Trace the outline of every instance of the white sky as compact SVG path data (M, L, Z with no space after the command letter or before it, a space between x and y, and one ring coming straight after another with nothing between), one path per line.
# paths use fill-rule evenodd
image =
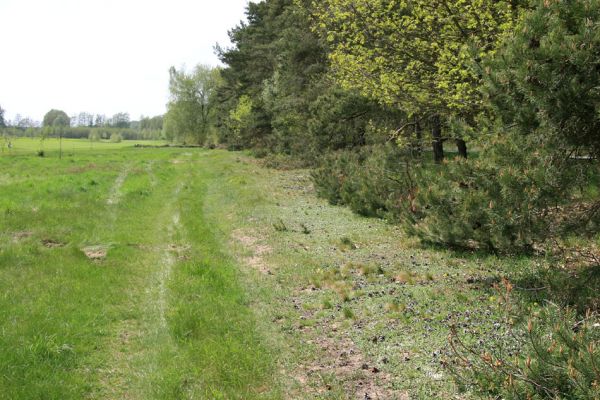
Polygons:
M243 19L247 0L0 0L0 106L6 110L6 117L12 120L17 113L39 121L47 111L53 108L61 109L71 116L82 111L110 115L119 112L129 112L132 119L138 119L141 114L151 116L164 113L168 95L168 70L170 66L190 68L197 64L219 65L213 50L214 44L229 46L227 32Z

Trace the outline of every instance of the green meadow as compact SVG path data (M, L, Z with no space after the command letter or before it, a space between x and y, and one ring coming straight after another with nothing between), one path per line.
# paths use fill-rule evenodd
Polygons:
M113 150L133 146L137 144L149 146L166 144L164 141L159 141L145 140L141 141L129 140L124 140L118 143L113 143L107 140L93 141L78 139L68 139L48 138L42 141L38 138L17 137L0 141L0 155L36 154L40 150L51 153L58 153L62 147L63 153L67 155L73 155L77 152L86 151ZM7 146L10 140L11 147Z
M239 282L236 264L223 248L222 232L206 222L205 212L207 191L220 177L219 168L207 168L222 158L195 151L135 149L125 144L101 144L102 150L78 151L63 158L13 154L0 159L0 399L161 398L255 398L270 379L272 368L271 357L259 335L248 298ZM30 144L20 140L16 146Z
M440 362L448 353L447 339L451 325L465 326L465 333L494 344L500 337L494 323L504 315L492 284L507 275L516 281L530 273L537 261L526 258L508 259L422 247L405 237L399 229L380 220L364 218L316 198L307 169L283 171L268 169L244 154L215 150L171 148L136 148L126 142L90 149L80 142L60 160L54 150L40 158L28 150L0 156L0 399L254 399L319 398L336 399L374 398L470 398L469 391L460 391Z

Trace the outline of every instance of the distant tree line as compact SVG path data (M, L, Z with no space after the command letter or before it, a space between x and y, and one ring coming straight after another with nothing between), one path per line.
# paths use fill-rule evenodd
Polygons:
M18 113L13 121L7 121L4 116L6 112L0 107L0 127L4 136L21 137L38 137L43 138L56 137L97 140L108 140L116 135L125 140L154 140L163 138L163 116L146 117L142 116L139 121L131 121L128 113L117 113L109 118L102 114L95 114L82 112L70 118L64 111L53 109L46 113L41 123L36 122L29 118L23 118Z

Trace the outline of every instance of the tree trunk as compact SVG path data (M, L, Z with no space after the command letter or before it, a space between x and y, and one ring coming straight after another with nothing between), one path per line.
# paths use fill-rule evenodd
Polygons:
M456 143L459 155L464 158L467 159L468 155L467 150L467 146L466 142L462 139L456 139Z
M438 164L442 162L444 158L444 153L443 146L441 122L439 115L432 116L432 145L435 163Z
M415 133L416 141L415 152L419 157L422 153L423 148L422 137L422 128L418 119L416 117L415 120Z

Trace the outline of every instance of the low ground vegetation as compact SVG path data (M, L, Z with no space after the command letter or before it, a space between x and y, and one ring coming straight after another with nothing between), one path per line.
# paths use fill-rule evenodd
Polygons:
M500 394L508 398L594 398L598 391L593 366L598 362L598 265L583 253L566 263L548 256L502 256L422 246L396 226L378 218L365 218L317 198L309 169L279 170L263 168L264 161L243 154L190 148L133 148L124 141L106 148L76 152L59 160L57 150L49 150L43 159L30 153L2 156L0 209L4 215L0 245L0 272L4 286L0 367L3 373L0 397L15 399L48 395L63 398L178 398L182 396L228 398L486 398Z
M600 143L598 139L600 5L599 1L439 1L385 2L268 0L247 5L248 22L231 29L232 48L216 49L225 67L170 71L171 96L162 135L185 146L248 150L252 155L195 149L124 149L132 129L69 128L66 114L52 109L42 129L3 130L3 154L20 165L47 166L40 175L24 166L25 176L11 164L0 179L8 194L1 199L6 214L4 245L7 291L27 287L32 296L6 295L4 322L21 314L29 326L5 322L5 348L31 349L0 356L6 365L18 365L5 378L10 395L25 397L44 392L47 382L37 378L58 365L70 396L141 393L139 387L151 388L141 397L174 398L190 395L219 398L445 398L584 399L600 397L599 350ZM56 320L39 327L34 317L57 298L60 320L76 307L60 282L44 296L23 279L47 251L55 251L66 263L45 266L83 291L91 282L80 283L79 265L85 261L88 269L113 260L131 266L129 283L140 283L140 290L124 294L125 283L110 285L118 274L101 276L95 283L106 289L72 324L84 327L82 337L71 337ZM146 205L169 229L145 231L144 256L160 265L149 279L125 248L117 215L138 216L130 229L142 229ZM49 235L33 216L44 206L49 221L80 200L91 211L99 207L105 231L92 235L80 219ZM139 365L167 365L133 381L123 366L139 361ZM101 174L82 181L63 177L67 163L79 174L100 168ZM38 135L37 159L31 162L27 139L13 139L30 133ZM56 140L70 135L86 136L87 156L76 154L80 142ZM105 306L105 319L92 321L88 310ZM119 147L105 164L97 150ZM67 152L65 163L56 162L55 142ZM102 175L112 167L113 186L102 186ZM90 372L95 365L114 365L116 373L101 368L98 377ZM158 137L156 131L136 130L136 138ZM114 341L114 332L124 333L122 351ZM102 208L97 203L101 186L108 196ZM24 381L37 382L30 390L19 389ZM154 247L159 240L170 241L165 250ZM114 212L124 204L132 214ZM109 343L98 351L92 343Z

